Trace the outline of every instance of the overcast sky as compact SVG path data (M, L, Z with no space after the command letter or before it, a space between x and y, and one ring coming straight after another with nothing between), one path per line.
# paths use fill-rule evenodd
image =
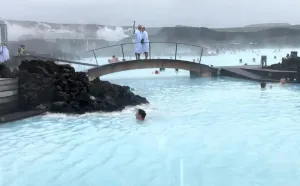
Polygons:
M250 24L277 22L283 23L300 24L300 15L299 10L300 4L300 0L1 0L1 6L0 17L7 19L43 21L62 23L92 23L110 25L128 26L132 24L133 19L138 23L142 23L147 26L170 26L181 25L192 26L215 27L226 27L243 26Z

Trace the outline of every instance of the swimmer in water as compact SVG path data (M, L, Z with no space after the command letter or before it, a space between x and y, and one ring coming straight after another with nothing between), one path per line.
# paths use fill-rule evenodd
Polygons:
M114 63L118 62L118 59L114 54L111 59L108 59L109 64L110 63Z
M285 82L286 84L286 79L285 78L281 78L280 81L280 85L284 86Z
M266 88L266 81L265 83L264 81L260 83L260 85L262 89Z
M284 86L285 85L287 81L286 78L281 78L280 80L280 84L279 82L280 86ZM260 84L261 88L264 89L266 88L266 82L262 81ZM272 85L270 83L269 88L272 89Z
M143 121L144 120L146 116L146 112L142 109L138 109L136 113L136 119L139 120Z
M263 81L260 83L261 89L265 89L267 84L265 83L267 82ZM272 87L272 85L269 85L270 90Z

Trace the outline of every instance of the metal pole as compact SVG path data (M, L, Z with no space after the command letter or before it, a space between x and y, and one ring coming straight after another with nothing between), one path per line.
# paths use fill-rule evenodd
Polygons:
M177 58L177 44L176 42L175 53L175 61Z
M96 62L97 65L100 66L98 64L96 55L94 49L93 51Z
M124 55L123 44L121 44L122 52L123 60L121 61L124 61L125 57Z
M149 59L151 59L151 42L149 42Z
M201 53L199 63L200 65L201 61L203 52L203 48L201 48Z

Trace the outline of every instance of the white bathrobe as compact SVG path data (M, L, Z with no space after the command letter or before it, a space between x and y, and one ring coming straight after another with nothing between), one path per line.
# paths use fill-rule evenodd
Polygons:
M141 43L141 40L144 39L143 34L141 31L137 30L136 30L134 38L135 38L134 50L136 54L137 53L139 54L143 53L143 47Z
M144 31L143 33L144 41L143 48L143 52L149 52L149 43L150 41L149 40L147 31Z
M0 62L3 62L8 60L9 58L9 52L7 47L5 46L0 46Z

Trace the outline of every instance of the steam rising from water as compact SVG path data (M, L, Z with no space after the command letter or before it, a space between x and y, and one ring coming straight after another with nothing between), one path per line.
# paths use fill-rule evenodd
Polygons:
M107 27L105 27L97 30L97 37L100 39L104 39L110 41L117 41L123 39L127 37L129 37L128 32L132 32L131 29L124 30L124 29L120 27L116 27L115 30L113 30Z
M20 24L13 22L7 22L8 32L8 37L9 41L15 41L23 39L29 39L36 38L48 40L53 40L57 38L74 39L82 39L86 38L99 39L104 39L108 41L117 41L127 37L132 31L132 29L124 29L121 27L113 27L113 28L105 26L100 27L95 26L94 28L90 28L85 25L58 25L60 24L55 25L55 28L49 24L37 22L33 24L34 23L27 23L29 24L24 23Z

